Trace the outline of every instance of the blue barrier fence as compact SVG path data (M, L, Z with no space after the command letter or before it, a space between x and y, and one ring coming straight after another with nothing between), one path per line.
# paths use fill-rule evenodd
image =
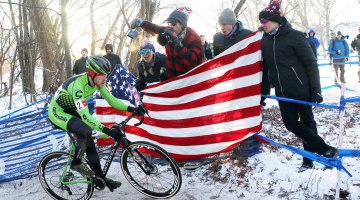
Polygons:
M0 117L0 183L33 176L37 174L37 167L41 158L47 153L58 148L66 132L54 129L48 119L46 107L41 107L40 103L45 101L48 99L46 98L35 103L22 108L6 115Z
M43 156L52 151L56 150L60 150L65 147L61 145L66 134L66 132L58 129L55 129L48 119L47 108L44 104L51 97L46 97L33 104L27 106L0 117L0 183L21 179L37 175L37 169L39 162ZM94 98L90 98L88 104L91 112L93 112L95 103Z

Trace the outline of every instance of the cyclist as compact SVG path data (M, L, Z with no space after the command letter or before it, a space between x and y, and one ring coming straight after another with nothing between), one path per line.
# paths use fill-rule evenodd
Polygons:
M102 97L113 107L119 110L122 110L139 113L139 109L127 105L123 102L112 95L108 90L105 83L107 75L110 73L111 68L111 64L106 58L98 56L91 56L87 58L86 65L88 72L67 79L59 88L49 104L48 113L50 121L55 125L68 132L77 133L78 137L76 141L75 154L71 164L71 169L80 173L82 176L90 178L96 175L102 178L111 192L116 188L120 187L121 183L105 177L102 170L98 154L95 147L95 144L92 138L92 130L95 129L108 135L117 140L121 139L121 132L114 128L107 128L95 119L89 112L87 104L87 99L93 95L93 93L99 90ZM88 168L86 164L82 162L82 158L85 152L90 163L94 168L95 173Z

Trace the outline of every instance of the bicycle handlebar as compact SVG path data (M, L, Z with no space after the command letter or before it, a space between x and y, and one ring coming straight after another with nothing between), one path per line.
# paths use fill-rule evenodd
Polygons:
M149 118L150 117L148 113L148 111L142 102L141 101L139 106L141 111L142 110L140 117L140 121L138 123L134 124L134 126L138 126L142 124L144 120L144 115L147 114ZM126 118L126 119L119 123L120 126L122 127L127 124L130 120L132 118L137 115L139 114L135 112L133 112L133 113Z

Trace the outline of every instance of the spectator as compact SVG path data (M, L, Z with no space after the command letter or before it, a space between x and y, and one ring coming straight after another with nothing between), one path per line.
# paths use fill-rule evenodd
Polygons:
M138 75L139 75L138 79L136 83L136 89L139 91L144 89L148 82L149 83L158 82L160 81L161 71L163 75L165 75L166 67L166 57L165 55L155 51L154 45L149 42L144 42L140 47L139 54L141 55L141 59L137 64Z
M212 52L210 44L206 41L206 37L204 35L200 35L201 43L202 47L202 51L203 61L205 61L212 58L213 56L212 57Z
M191 28L187 26L188 19L191 9L185 7L181 7L173 11L165 21L168 23L168 26L159 26L152 23L139 18L132 20L131 25L131 29L135 28L140 27L146 31L151 34L158 34L158 41L161 45L165 46L166 55L167 59L166 62L167 68L166 73L166 77L162 77L162 80L170 79L185 73L189 71L195 67L203 62L202 55L201 39L197 33Z
M315 31L312 29L310 29L308 33L308 39L314 44L316 48L314 49L316 50L315 53L316 56L315 56L317 59L317 51L320 45L320 43L318 39L318 38L315 37Z
M234 11L229 8L227 8L222 11L218 19L219 26L220 24L221 31L217 33L213 36L213 46L214 56L216 56L230 47L243 39L251 33L251 31L243 28L243 25L241 21L237 20Z
M9 89L7 84L5 83L7 82L3 82L3 92L4 90L3 95L4 97L8 95L8 91Z
M333 39L337 38L336 37L336 35L334 31L332 30L330 30L329 33L330 40Z
M107 44L105 45L106 55L104 57L110 61L111 65L111 72L113 71L117 63L118 64L122 64L121 60L119 56L113 53L113 45L111 44Z
M346 83L345 80L344 76L345 72L345 66L344 62L348 60L349 54L349 48L348 44L345 39L342 38L342 35L340 31L337 32L337 37L329 42L328 53L331 55L334 69L335 71L335 84L337 84L338 76L338 72L340 68L340 80L342 83Z
M83 48L81 51L81 58L75 61L75 63L73 67L73 74L76 75L81 74L85 72L87 72L86 65L86 60L88 56L88 52L87 48Z
M311 40L307 40L315 56L316 58L317 56L317 50L315 45ZM306 38L308 38L308 33L305 32L303 33Z
M351 46L353 50L358 52L358 58L360 63L360 26L358 26L358 29L359 33L354 39L351 43ZM359 62L358 69L358 82L360 82L360 64Z
M324 100L321 95L321 88L320 84L319 71L315 57L308 42L303 33L292 28L291 24L285 18L280 10L280 2L273 0L270 5L259 13L259 19L265 34L262 40L261 48L263 57L263 71L262 94L270 94L270 84L274 85L276 96L306 101L310 101L316 103L320 103ZM312 110L312 106L308 105L279 101L278 103L284 124L287 129L303 140L304 149L327 157L337 157L337 149L326 144L322 138L318 134L317 129ZM303 163L298 172L314 167L311 159L303 158ZM263 97L261 103L265 100Z

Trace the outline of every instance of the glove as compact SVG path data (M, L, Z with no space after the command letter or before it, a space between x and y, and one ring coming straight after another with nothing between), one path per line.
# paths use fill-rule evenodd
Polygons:
M345 58L345 61L348 62L349 58Z
M162 81L168 80L167 79L166 73L161 73L159 76L159 80Z
M168 45L169 41L169 36L165 35L164 33L160 33L157 38L158 43L162 46L164 46Z
M168 36L169 37L169 41L173 42L172 43L172 44L177 51L182 51L180 50L184 47L183 46L180 40L177 36L176 32L172 29L165 29L164 31L164 35Z
M323 100L323 98L321 94L319 93L314 93L316 94L312 94L311 97L311 102L316 103L321 103Z
M145 115L143 114L146 112L143 108L143 106L134 107L128 106L128 107L127 111L130 112L134 113L139 116Z
M108 127L104 127L102 131L102 132L111 137L115 140L118 141L120 141L123 136L123 134L119 128L120 127L117 127L116 125L114 126L110 129Z
M130 29L134 29L138 27L142 24L144 20L140 18L137 18L132 20L130 25Z
M175 40L173 39L177 38L177 34L176 33L173 29L167 28L168 29L164 29L163 34L169 37L170 40Z
M159 77L160 81L165 81L167 79L166 72L166 68L165 67L161 67L160 72L160 73Z

